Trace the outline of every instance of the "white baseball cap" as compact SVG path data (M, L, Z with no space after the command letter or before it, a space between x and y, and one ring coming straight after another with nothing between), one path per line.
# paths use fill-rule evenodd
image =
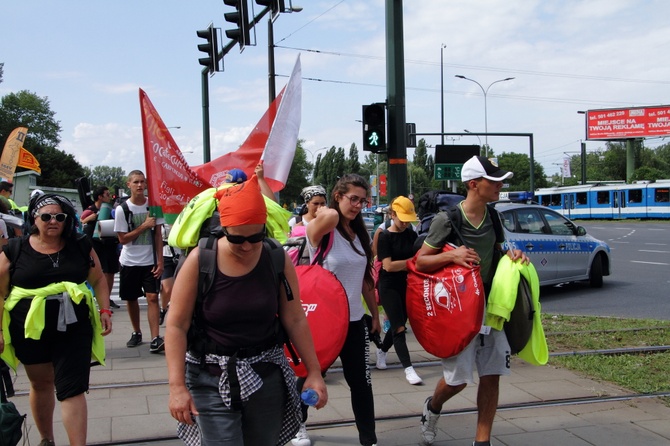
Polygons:
M461 170L461 178L463 182L469 181L474 179L483 178L493 181L501 181L513 177L513 173L500 168L495 161L482 156L474 156L465 162Z

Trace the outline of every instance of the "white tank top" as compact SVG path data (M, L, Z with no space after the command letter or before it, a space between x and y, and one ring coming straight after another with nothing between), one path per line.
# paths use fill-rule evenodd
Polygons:
M343 286L348 297L350 312L350 321L357 321L361 319L365 313L362 301L362 295L363 283L367 261L365 254L360 241L357 235L353 243L356 249L364 255L360 255L353 250L349 242L335 228L334 233L333 245L331 249L324 260L323 267L328 270L334 273ZM308 242L310 260L313 259L316 251L311 242Z

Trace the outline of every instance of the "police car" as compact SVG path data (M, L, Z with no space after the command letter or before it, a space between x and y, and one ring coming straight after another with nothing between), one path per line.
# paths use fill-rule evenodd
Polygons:
M601 287L603 283L603 276L609 276L611 271L610 247L604 242L587 235L585 228L577 225L557 212L540 205L497 202L494 207L501 213L501 220L505 230L505 249L518 249L527 254L537 271L541 286L577 281L588 280L592 287Z

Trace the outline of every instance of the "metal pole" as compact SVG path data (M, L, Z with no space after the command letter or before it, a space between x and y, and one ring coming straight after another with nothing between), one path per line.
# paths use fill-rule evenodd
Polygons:
M445 139L444 134L445 130L444 125L444 76L443 53L443 49L447 46L443 44L441 46L441 85L441 131L442 135L441 140L441 144L444 145L445 143Z
M272 103L276 96L275 73L274 43L273 20L271 14L268 20L268 67L269 99L269 104L273 104Z
M387 91L387 105L388 113L387 134L388 178L387 176L388 196L392 198L400 195L407 196L407 159L405 105L404 43L403 38L403 9L402 0L386 0L386 53Z
M582 141L581 144L581 173L582 179L581 184L584 185L586 184L586 171L587 173L586 164L586 143Z
M204 68L201 76L202 82L202 103L203 125L203 163L208 163L211 159L210 131L209 108L209 93L208 84L209 76L208 69Z

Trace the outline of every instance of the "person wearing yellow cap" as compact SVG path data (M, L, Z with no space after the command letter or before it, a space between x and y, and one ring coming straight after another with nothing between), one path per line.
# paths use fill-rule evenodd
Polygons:
M418 220L412 200L400 195L393 200L391 206L391 217L394 223L388 228L379 233L377 248L377 259L383 263L379 274L378 287L381 303L391 324L382 343L382 348L377 350L377 369L386 369L386 355L392 344L405 371L405 376L408 382L413 385L421 384L422 380L413 368L406 342L406 323L408 318L406 304L407 272L406 261L414 256L413 246L418 234L408 226Z
M267 215L258 180L254 174L248 181L216 191L223 236L216 240L216 274L210 292L197 299L201 249L197 247L187 256L175 281L166 322L166 354L170 392L169 399L169 412L179 423L178 434L187 445L221 444L221 439L226 439L228 444L271 446L288 442L298 430L301 417L295 374L289 364L277 335L277 324L281 323L308 371L304 387L314 389L319 396L316 408L324 407L328 398L306 317L301 305L297 275L293 265L285 252L284 273L293 292L293 300L288 300L285 288L278 286L270 251L264 248L265 230ZM205 343L189 342L188 332L194 325L203 333ZM195 313L197 324L191 324Z

